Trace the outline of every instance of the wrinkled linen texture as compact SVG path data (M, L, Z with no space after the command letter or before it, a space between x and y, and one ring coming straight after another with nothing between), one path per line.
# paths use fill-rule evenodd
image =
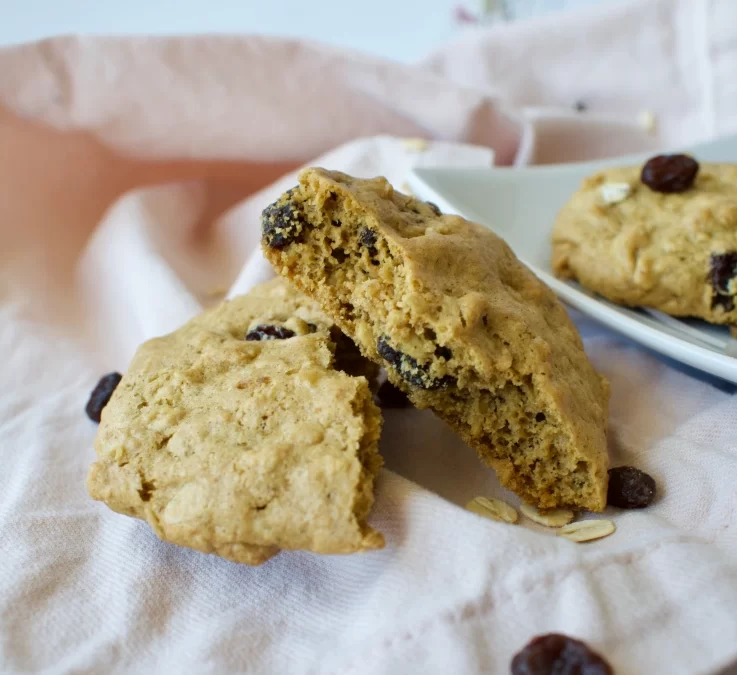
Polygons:
M387 463L379 478L372 524L386 535L387 549L343 558L288 551L255 569L163 543L142 523L113 513L87 496L84 484L96 428L82 413L89 392L102 373L124 370L139 342L171 330L226 294L235 295L272 275L258 250L260 210L293 182L299 165L318 164L364 176L385 174L399 187L414 164L480 166L568 161L681 145L737 130L737 5L731 0L644 0L471 32L412 67L289 40L250 37L57 39L0 50L0 390L0 671L16 673L507 673L512 655L535 634L558 630L585 640L607 657L620 675L715 673L737 659L737 408L732 387L678 366L575 314L592 362L611 380L611 451L613 464L634 464L655 476L661 496L648 510L613 513L618 532L598 542L579 546L536 529L487 521L459 508L477 494L513 499L471 451L429 412L388 410L380 449ZM435 139L424 152L411 151L394 136ZM643 109L657 114L655 134L637 121ZM577 100L585 103L585 113L571 111Z

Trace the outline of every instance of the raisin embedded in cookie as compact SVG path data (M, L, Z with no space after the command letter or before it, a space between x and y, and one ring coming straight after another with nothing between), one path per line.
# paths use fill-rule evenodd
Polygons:
M365 376L351 376L335 369L336 329L314 303L277 279L199 316L175 332L142 345L106 407L95 443L98 458L89 471L88 488L91 496L118 512L146 520L161 539L246 564L260 564L283 549L303 549L321 553L347 553L383 547L383 537L364 522L373 503L373 483L381 463L377 448L382 419Z
M455 216L441 216L435 207L395 191L385 179L360 180L338 172L310 169L301 172L299 184L264 212L262 248L277 271L319 302L322 308L360 348L364 355L385 367L391 382L406 392L417 407L433 409L495 468L503 484L537 507L578 506L600 511L606 504L608 461L606 443L608 386L587 361L580 337L560 302L514 255L504 242L485 228ZM289 222L300 222L299 236L286 244L270 234L289 227L275 222L275 213L289 213Z
M737 165L699 164L686 155L654 157L642 167L613 168L601 171L586 180L559 213L553 233L552 267L558 277L574 280L611 301L626 305L654 308L670 315L696 317L718 324L737 324ZM625 186L614 200L612 186Z

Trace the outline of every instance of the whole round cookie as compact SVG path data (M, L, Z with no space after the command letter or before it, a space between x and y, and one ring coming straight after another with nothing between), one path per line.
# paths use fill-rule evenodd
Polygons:
M653 158L643 166L611 168L588 177L559 214L553 232L552 266L557 276L578 281L585 287L616 303L653 308L672 315L698 317L713 323L737 324L737 307L735 303L737 268L737 165L699 164L686 155L667 155Z

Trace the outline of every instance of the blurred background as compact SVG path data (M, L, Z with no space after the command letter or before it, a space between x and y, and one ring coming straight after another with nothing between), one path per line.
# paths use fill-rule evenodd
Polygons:
M209 32L230 33L256 33L307 38L336 46L355 49L399 61L411 62L420 59L440 43L464 30L473 30L478 26L610 2L614 0L318 0L311 2L297 0L147 0L0 0L0 44L12 44L65 33L125 34L131 33L180 34Z

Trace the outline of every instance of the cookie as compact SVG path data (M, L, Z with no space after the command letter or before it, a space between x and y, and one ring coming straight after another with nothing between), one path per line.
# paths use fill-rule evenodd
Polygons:
M691 172L679 183L670 175L660 185L649 169L659 167L654 158L644 168L639 166L606 169L587 178L558 215L552 237L552 264L555 274L561 278L575 280L585 287L614 302L629 306L653 308L674 316L697 317L716 324L737 324L737 306L735 302L737 269L737 165L702 164L696 173L693 160L686 168Z
M160 539L242 563L260 564L283 549L301 549L322 553L347 553L383 547L384 540L365 521L373 502L373 483L382 462L376 450L382 421L366 378L335 370L335 328L315 304L277 279L199 316L172 334L143 343L103 411L95 445L97 460L90 469L87 484L90 495L117 512L146 520Z
M560 302L514 255L507 244L487 229L456 216L441 215L437 207L398 192L384 179L363 180L321 169L307 169L300 174L299 185L263 211L262 249L277 271L321 304L322 308L358 346L365 356L386 367L390 381L404 391L418 408L431 408L470 444L497 473L501 483L541 509L565 505L600 510L605 507L608 463L606 440L608 383L595 372L584 352L581 339Z

